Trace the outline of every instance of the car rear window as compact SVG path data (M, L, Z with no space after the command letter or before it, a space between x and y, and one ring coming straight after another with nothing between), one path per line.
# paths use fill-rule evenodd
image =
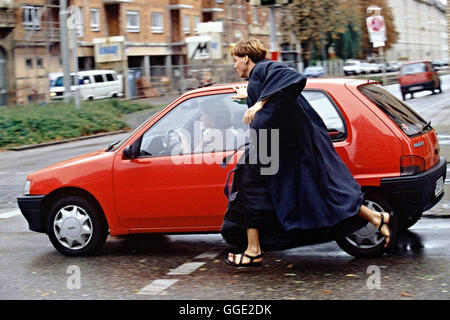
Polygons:
M398 127L402 129L408 136L412 137L423 133L431 129L431 128L424 119L408 106L400 100L384 89L380 85L370 84L359 87L359 91L364 94L367 98L380 108L384 113L396 123Z
M402 66L401 71L401 75L405 75L412 74L427 72L425 63L416 63L414 64L410 64Z

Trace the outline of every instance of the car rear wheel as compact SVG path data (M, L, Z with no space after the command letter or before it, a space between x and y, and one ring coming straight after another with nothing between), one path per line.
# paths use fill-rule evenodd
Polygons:
M106 240L108 232L107 224L103 214L99 208L87 200L77 196L66 196L55 202L50 211L47 222L47 233L52 244L60 253L70 256L83 256L95 254L102 249Z
M336 241L340 248L352 256L364 258L376 257L380 256L385 252L386 248L384 247L385 243L385 237L379 232L375 226L368 222L367 224L355 232L344 237L337 239ZM366 194L366 198L364 204L370 209L378 213L385 212L392 212L392 207L382 198L376 194ZM391 237L390 241L394 241L394 235L397 231L393 222L390 226Z

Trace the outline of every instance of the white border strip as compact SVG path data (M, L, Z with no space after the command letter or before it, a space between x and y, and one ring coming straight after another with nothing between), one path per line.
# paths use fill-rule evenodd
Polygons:
M188 275L196 270L205 264L207 262L187 262L174 269L168 273L166 274L169 275Z
M144 295L156 295L165 290L172 285L178 281L178 279L157 279L159 280L155 280L150 284L140 290L137 294Z

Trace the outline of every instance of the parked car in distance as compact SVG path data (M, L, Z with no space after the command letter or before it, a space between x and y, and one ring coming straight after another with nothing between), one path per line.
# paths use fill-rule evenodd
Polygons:
M80 94L80 98L83 100L108 98L123 97L123 91L122 76L117 74L115 70L90 70L88 71L81 71L77 73L78 79L78 86ZM50 88L50 97L53 99L63 99L65 89L64 86L64 78L62 74L56 78L56 80ZM71 72L71 91L74 91L76 87L74 83L75 81L75 74Z
M386 71L389 72L394 72L399 70L400 68L400 67L397 62L387 62L386 65Z
M408 92L413 99L414 93L426 90L431 90L433 94L437 89L441 94L441 82L438 74L432 66L431 62L427 61L417 61L404 64L401 66L399 74L399 82L403 99L404 101Z
M357 75L361 73L361 62L358 60L346 60L343 67L344 74L347 75L353 74Z
M373 67L370 63L366 62L362 62L361 64L360 71L361 69L361 74L368 74L372 73Z
M308 78L314 78L321 77L325 75L325 71L323 67L321 66L311 66L304 69L303 75Z
M56 249L64 255L92 255L102 248L109 234L114 236L132 234L155 233L216 233L220 231L227 205L224 188L227 175L244 151L237 148L249 136L248 128L241 120L248 106L240 100L232 99L235 83L207 87L186 92L123 139L102 150L58 163L28 175L23 196L18 197L18 204L29 225L30 230L46 233ZM365 204L377 212L394 212L403 229L411 226L443 197L446 174L446 159L440 156L437 135L432 126L404 103L382 88L377 82L358 79L322 79L309 79L302 93L324 121L336 151L362 187L365 197ZM384 253L384 236L368 222L363 228L336 240L342 249L354 256L374 256ZM189 147L202 139L196 139L196 124L201 121L205 108L217 115L216 125L227 129L226 137L216 138L218 146L212 150L200 150ZM222 161L227 157L233 160L227 164Z

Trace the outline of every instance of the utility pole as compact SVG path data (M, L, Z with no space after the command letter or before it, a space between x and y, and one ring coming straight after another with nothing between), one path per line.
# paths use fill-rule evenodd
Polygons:
M276 36L276 32L275 11L275 5L271 5L270 8L270 14L269 18L270 28L270 48L271 60L277 61L278 59L278 48Z
M68 103L70 102L71 92L70 63L69 60L69 53L67 31L67 27L66 23L68 14L67 7L67 0L60 0L59 20L60 20L59 27L60 25L60 44L64 77L63 75L64 89L65 87L64 94L64 102Z

